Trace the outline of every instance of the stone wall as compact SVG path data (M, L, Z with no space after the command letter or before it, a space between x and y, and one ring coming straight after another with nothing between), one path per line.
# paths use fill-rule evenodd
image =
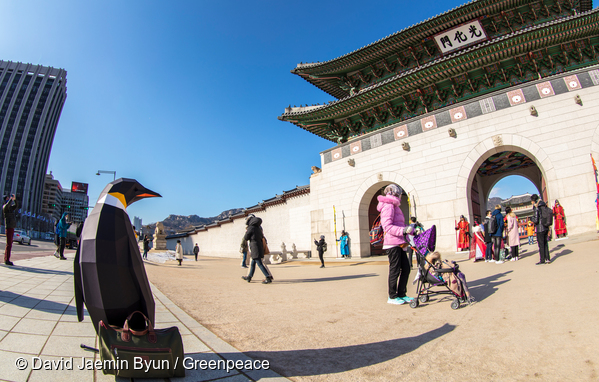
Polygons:
M281 251L280 245L284 242L290 252L292 244L296 244L297 250L310 250L310 193L305 194L285 199L281 203L266 207L262 212L252 212L263 220L262 227L271 251ZM246 229L245 219L239 218L205 230L199 231L186 237L169 239L167 247L174 250L177 239L181 240L185 254L192 254L193 246L198 243L200 250L200 254L219 257L230 257L235 258L240 257L239 249L241 241Z

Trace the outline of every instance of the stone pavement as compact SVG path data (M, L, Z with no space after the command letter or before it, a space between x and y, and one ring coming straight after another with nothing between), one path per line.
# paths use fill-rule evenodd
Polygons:
M82 357L88 360L100 359L92 352L81 349L80 343L97 348L95 332L88 316L83 322L78 322L73 294L72 255L69 261L60 261L51 256L14 261L15 267L0 265L0 381L96 381L127 380L108 375L96 370L78 370ZM186 356L196 360L252 360L202 326L172 302L154 286L152 286L156 303L156 326L160 328L178 326L182 336ZM198 368L186 371L186 378L172 378L176 381L225 381L230 382L254 380L282 381L286 379L270 370L204 370ZM46 361L56 361L58 365L51 370L31 370L35 359ZM20 357L28 363L24 370L19 370L16 365ZM73 357L72 366L67 363Z
M406 382L439 381L599 381L599 326L595 325L599 316L599 307L596 303L597 259L599 246L596 233L550 243L552 265L538 265L538 246L522 244L522 260L500 264L468 261L467 253L446 255L457 260L478 303L455 310L450 308L451 298L435 296L415 309L387 304L388 262L386 256L371 259L325 260L326 268L320 268L317 259L288 262L269 266L274 278L273 284L261 285L262 275L258 270L250 284L240 278L248 271L240 268L240 259L201 257L198 261L188 260L178 267L173 260L162 264L146 263L146 270L152 283L181 308L225 341L254 359L269 359L272 370L297 382L398 381ZM408 284L408 295L415 296L414 270Z

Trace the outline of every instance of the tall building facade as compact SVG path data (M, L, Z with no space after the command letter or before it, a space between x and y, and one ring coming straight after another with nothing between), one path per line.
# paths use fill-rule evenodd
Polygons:
M45 176L44 188L43 193L42 204L42 208L41 210L42 214L49 218L53 218L57 222L61 217L61 213L62 199L63 189L59 181L53 177L51 172Z
M4 194L14 194L18 196L21 210L33 214L41 214L45 177L52 145L61 112L66 99L66 71L62 69L0 60L0 174L0 191Z
M70 215L70 220L75 223L84 222L87 217L88 213L88 206L89 198L87 194L76 192L67 191L63 190L62 199L62 212L68 212Z

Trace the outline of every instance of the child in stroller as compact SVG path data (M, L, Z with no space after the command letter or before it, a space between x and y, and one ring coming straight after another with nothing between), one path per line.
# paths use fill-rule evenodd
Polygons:
M416 254L418 263L418 272L414 283L418 282L417 289L418 294L410 305L413 309L419 306L419 302L425 303L429 300L429 296L435 294L447 294L455 297L451 305L452 309L458 309L461 303L473 304L474 300L468 289L465 277L463 273L459 271L459 265L453 262L442 261L440 252L433 252L435 248L436 230L435 225L414 239L415 246L413 248ZM441 290L433 289L434 288L442 288Z

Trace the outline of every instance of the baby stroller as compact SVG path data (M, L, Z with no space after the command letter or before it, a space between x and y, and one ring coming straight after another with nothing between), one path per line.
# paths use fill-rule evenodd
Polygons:
M461 277L458 277L459 267L457 264L453 263L450 268L438 268L426 259L426 255L430 252L434 252L436 243L436 228L433 224L433 226L419 235L414 237L414 246L411 246L417 257L418 268L417 283L417 296L411 301L410 306L412 309L418 307L420 302L425 303L429 301L429 296L446 294L455 297L451 304L452 309L458 309L462 303L470 303L465 291L467 287L462 281ZM460 295L449 288L449 282L456 282L460 283ZM457 277L449 277L451 272Z

